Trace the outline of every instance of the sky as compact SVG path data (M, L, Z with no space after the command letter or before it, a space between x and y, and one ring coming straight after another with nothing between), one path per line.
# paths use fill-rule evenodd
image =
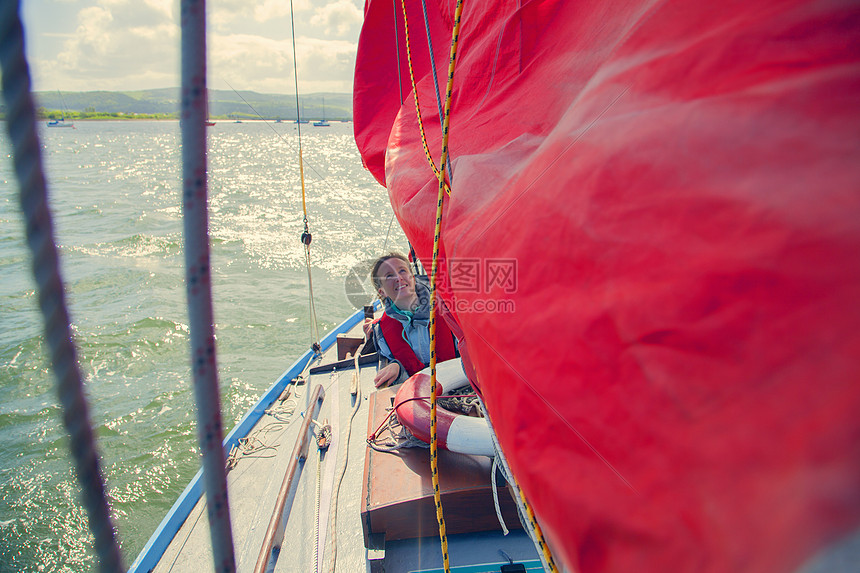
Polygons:
M179 0L21 0L26 46L35 91L127 91L180 86L180 58ZM264 93L295 93L290 16L290 0L209 0L207 4L208 84L211 89L249 90ZM363 15L363 0L293 0L300 93L351 92L356 48Z

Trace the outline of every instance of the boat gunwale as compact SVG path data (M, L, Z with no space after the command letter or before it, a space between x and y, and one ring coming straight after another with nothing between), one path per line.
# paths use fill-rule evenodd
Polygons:
M201 467L185 488L142 549L127 573L148 573L154 569L187 518L201 497L203 492ZM237 446L240 439L246 437L261 419L271 404L280 397L289 382L301 373L310 362L314 355L310 348L292 364L263 394L257 403L251 407L223 440L225 456L229 454L232 447ZM320 342L321 354L329 349L336 341L338 334L346 333L364 319L364 309L358 309L334 329L325 335ZM379 308L379 301L374 301L374 309Z

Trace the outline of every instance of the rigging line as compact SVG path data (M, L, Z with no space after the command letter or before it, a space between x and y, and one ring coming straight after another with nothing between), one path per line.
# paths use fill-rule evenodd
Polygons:
M318 445L318 461L316 473L317 477L315 487L314 533L313 570L314 573L319 573L319 569L320 515L322 480L323 451Z
M496 53L493 61L493 65L491 75L487 85L487 89L481 101L476 108L480 109L490 94L495 75L496 72L505 29L507 26L507 21L500 31L497 42ZM521 0L517 0L517 4L515 12L521 9ZM518 25L522 26L521 20Z
M382 250L382 254L384 255L386 251L388 241L393 223L395 218L395 215L392 211L392 214L388 228L388 230Z
M69 444L91 531L95 539L95 548L102 571L125 571L111 518L84 389L84 382L79 367L60 269L58 249L54 239L52 214L48 206L48 195L39 142L29 68L24 47L24 32L19 10L19 2L3 2L0 8L0 64L2 68L2 93L8 112L6 126L13 149L12 158L20 189L19 196L22 212L27 222L26 229L27 242L32 254L32 268L45 325L45 338L50 350L52 367L56 376L56 390L64 411L63 422L69 434Z
M438 112L440 119L440 126L441 128L443 115L442 102L440 94L435 61L435 53L433 49L432 40L427 11L426 0L421 0L425 28L428 44L428 53L430 61L430 65L434 87ZM450 158L445 167L447 169L449 181L453 181L451 162Z
M305 244L306 265L308 277L309 297L309 315L311 330L311 347L316 354L321 354L319 333L316 310L315 309L313 286L309 245Z
M325 178L311 161L307 159L303 159L304 164L316 175L320 184L327 188L327 190L338 196L343 201L344 206L351 214L356 215L363 220L373 233L375 230L369 219L363 213L352 208L352 202L342 194ZM295 150L293 144L274 128L272 124L267 120L225 79L224 81L242 100L254 113L261 120L274 132L284 144L291 149ZM301 118L297 111L297 119L300 120ZM300 131L300 122L297 127Z
M538 546L541 550L541 561L547 564L549 570L553 573L557 571L551 551L546 542L544 535L531 506L527 499L523 490L519 486L515 477L511 474L517 491L524 507L528 519L537 541Z
M478 109L482 108L484 103L491 92L492 86L497 68L503 38L506 24L499 33L499 36L497 41L497 45L490 78L487 85L487 89L481 101L477 107Z
M297 122L299 149L299 162L302 191L302 201L304 216L305 229L307 232L307 214L304 179L303 168L303 156L301 132L301 115L299 105L299 87L297 75L297 53L295 39L294 10L292 0L290 0L290 12L291 32L294 67L294 78L296 89Z
M435 506L440 538L444 572L448 573L450 569L446 529L441 500L438 471L437 397L436 319L436 296L439 248L445 186L444 173L439 173L439 180L432 260L430 298L430 367L431 379L430 450L431 472ZM450 51L445 108L443 118L441 166L444 170L447 159L450 118L450 108L452 97L453 83L463 4L463 0L458 0L455 11L454 22Z
M444 181L444 174L439 170L434 161L431 154L424 129L419 100L418 92L414 74L409 38L408 23L408 18L406 8L406 0L401 0L404 19L405 41L410 79L415 106L416 113L423 149L427 160L436 178L443 182L446 187L446 192L450 195L450 189ZM442 116L439 121L443 121Z
M403 95L402 76L401 67L401 58L399 48L399 43L397 27L397 0L392 0L392 4L394 16L394 27L395 43L397 63L397 71L399 91L398 93L399 97L399 101L402 107L404 98Z
M309 316L311 331L311 348L316 353L321 353L319 331L314 299L310 252L311 235L309 231L309 225L306 198L306 192L304 176L304 167L301 128L301 117L299 105L299 88L297 72L297 53L295 41L294 8L292 0L290 0L290 12L291 32L294 66L294 77L296 89L297 122L299 151L299 163L302 197L303 218L304 230L301 240L305 247L306 263L308 279L309 309Z
M209 240L206 118L208 97L206 67L206 13L204 0L181 0L181 24L182 144L182 213L185 259L186 294L192 359L192 379L196 404L198 441L202 457L204 489L206 493L209 525L214 561L224 573L235 571L236 565L231 524L223 439L223 426L219 389L212 289L211 252Z

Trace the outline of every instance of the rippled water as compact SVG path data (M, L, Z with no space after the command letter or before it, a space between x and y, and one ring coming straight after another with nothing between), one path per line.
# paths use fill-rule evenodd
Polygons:
M77 129L43 130L43 149L69 302L110 499L126 566L130 564L198 468L193 397L189 375L179 191L180 169L179 125L174 122L78 122ZM310 345L307 279L301 242L302 214L295 124L220 123L211 129L209 147L212 258L218 356L225 426L231 428L283 370ZM87 571L94 567L91 542L67 450L67 442L42 339L42 326L30 271L6 131L0 139L0 353L0 571ZM384 247L404 249L405 240L397 228L388 236L391 213L386 193L362 167L352 137L351 124L334 124L329 128L302 127L318 320L323 331L335 326L354 309L345 293L344 278L353 266L379 254Z

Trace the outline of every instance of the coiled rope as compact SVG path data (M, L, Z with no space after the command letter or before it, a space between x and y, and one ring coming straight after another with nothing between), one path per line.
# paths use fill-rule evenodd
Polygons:
M13 148L13 161L20 188L20 203L26 222L27 241L33 257L33 273L37 287L39 303L45 323L45 337L49 347L58 396L63 409L63 420L70 437L69 444L88 517L89 526L95 537L95 548L101 570L105 572L125 571L115 537L91 424L69 318L59 266L58 251L54 238L52 217L48 205L47 188L36 125L36 115L31 93L31 79L24 44L24 33L17 0L0 3L0 66L2 70L2 90L7 109L7 128Z

